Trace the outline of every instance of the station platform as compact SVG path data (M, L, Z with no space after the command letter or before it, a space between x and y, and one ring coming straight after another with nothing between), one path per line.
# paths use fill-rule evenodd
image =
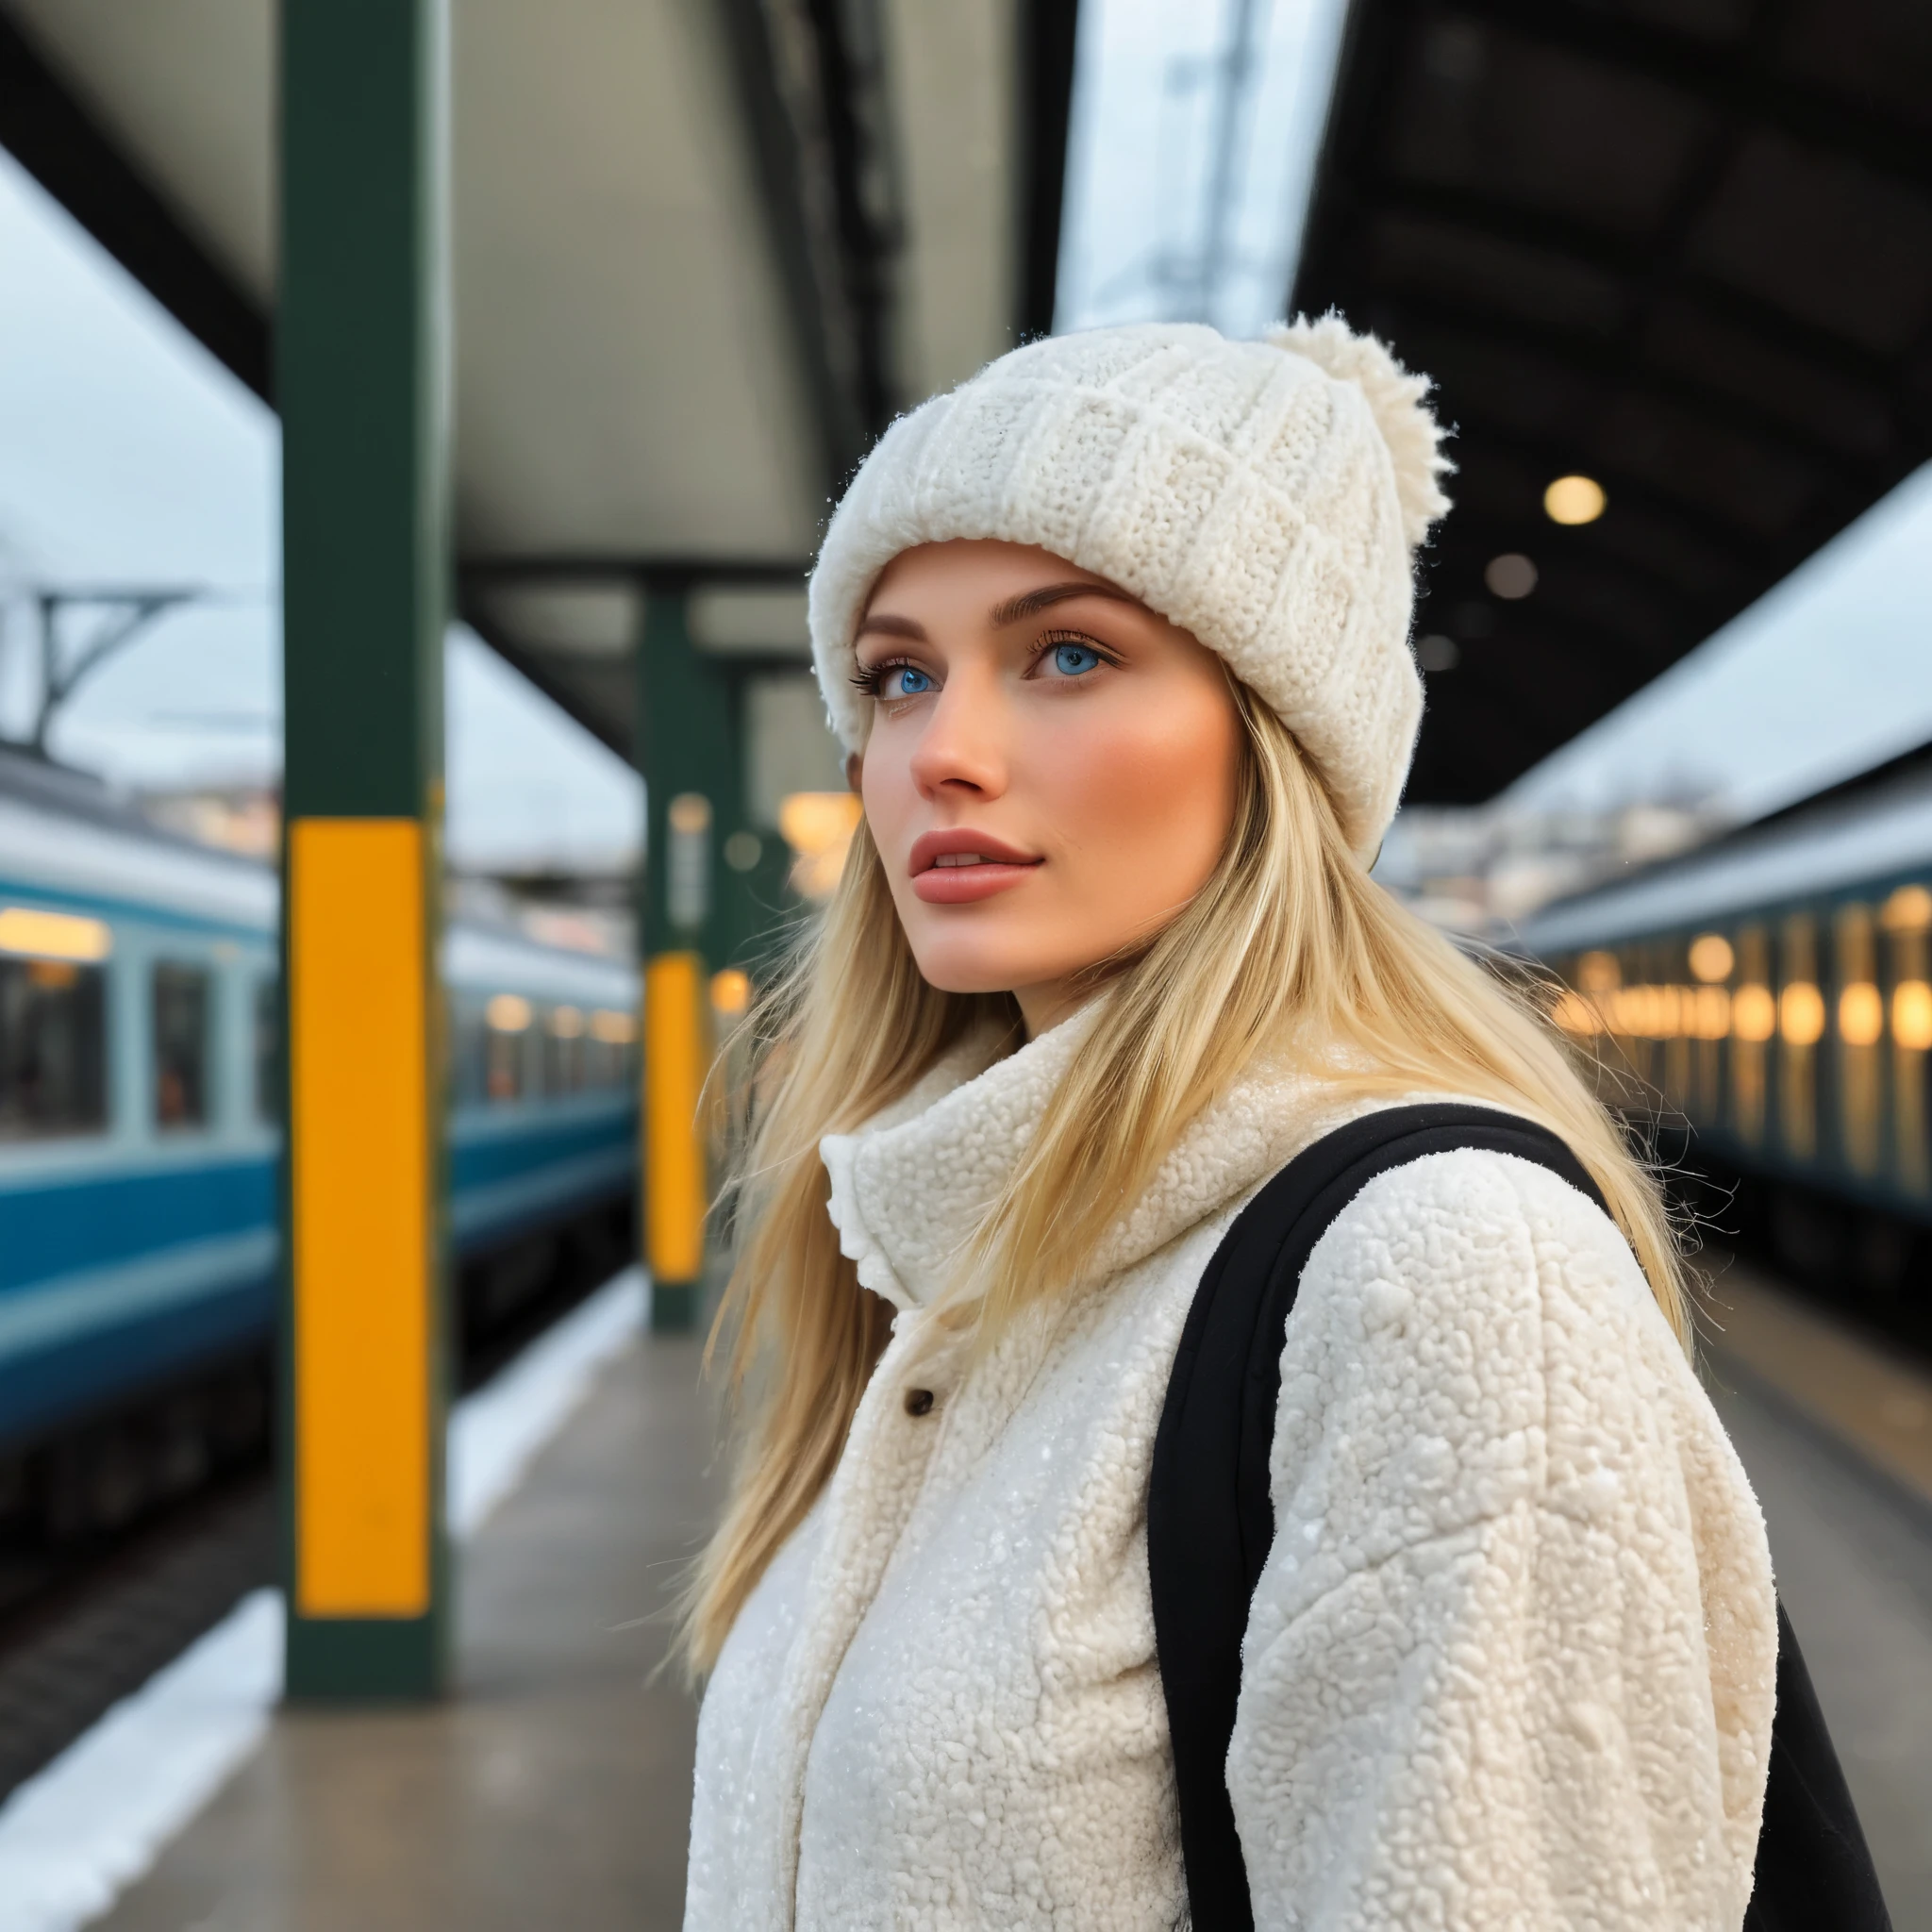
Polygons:
M648 1336L636 1280L608 1289L459 1410L453 1430L453 1519L463 1535L455 1694L435 1707L319 1712L274 1707L275 1662L259 1638L279 1615L265 1594L174 1669L202 1674L202 1701L253 1711L219 1752L180 1726L77 1746L99 1757L92 1779L0 1813L0 1932L653 1932L680 1924L695 1703L663 1663L674 1582L709 1525L721 1496L713 1405L700 1385L698 1341ZM1720 1262L1706 1322L1709 1384L1765 1506L1779 1575L1900 1926L1932 1925L1932 1376L1740 1263ZM129 1802L121 1766L155 1770L200 1788L162 1816L103 1841L99 1815ZM16 1853L23 1839L39 1845L45 1883L31 1907ZM61 1863L97 1867L82 1886Z
M709 1524L708 1413L698 1388L699 1342L638 1335L604 1364L579 1407L466 1547L460 1574L457 1686L445 1704L390 1711L279 1711L258 1749L209 1807L100 1924L116 1932L524 1932L536 1924L562 1932L677 1925L682 1910L695 1705L663 1662L671 1587Z

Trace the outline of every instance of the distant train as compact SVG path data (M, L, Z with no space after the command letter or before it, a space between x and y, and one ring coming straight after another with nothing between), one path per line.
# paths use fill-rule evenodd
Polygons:
M1785 1263L1875 1301L1911 1290L1932 1261L1932 1135L1928 1130L1928 1055L1932 1055L1932 760L1924 756L1633 879L1552 908L1527 924L1522 942L1565 983L1557 1016L1574 1035L1611 1041L1652 1096L1647 1107L1661 1124L1688 1126L1692 1161L1745 1183L1739 1212L1757 1221Z
M276 878L268 868L166 837L75 774L0 756L0 1524L66 1537L112 1526L265 1442L276 1293L279 1083ZM443 944L450 1048L450 1226L459 1285L458 1319L475 1343L500 1329L565 1266L609 1271L628 1252L636 1165L636 974L626 966L461 924Z

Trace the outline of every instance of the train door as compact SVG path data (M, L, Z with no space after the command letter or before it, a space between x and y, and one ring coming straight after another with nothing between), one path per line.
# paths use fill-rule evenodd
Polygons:
M1879 915L1886 941L1891 1044L1891 1175L1900 1191L1923 1203L1932 1197L1932 1135L1928 1135L1927 1057L1932 1048L1932 891L1919 884L1896 890L1886 901Z

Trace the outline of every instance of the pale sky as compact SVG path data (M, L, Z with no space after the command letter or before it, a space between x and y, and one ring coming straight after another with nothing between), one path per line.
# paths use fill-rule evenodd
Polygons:
M203 603L168 616L83 685L55 728L56 756L124 785L160 786L269 778L280 770L277 425L274 413L195 342L2 151L0 158L0 724L12 734L26 727L36 690L37 620L26 596L38 587L190 587L208 593ZM638 775L467 633L457 633L447 657L449 851L465 865L612 865L635 849L642 810Z

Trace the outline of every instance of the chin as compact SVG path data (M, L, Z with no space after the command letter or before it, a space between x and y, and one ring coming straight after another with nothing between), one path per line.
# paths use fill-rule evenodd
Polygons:
M938 991L962 994L1003 993L1056 976L1054 966L1042 967L1038 958L1016 950L954 942L912 946L914 958L922 976Z

